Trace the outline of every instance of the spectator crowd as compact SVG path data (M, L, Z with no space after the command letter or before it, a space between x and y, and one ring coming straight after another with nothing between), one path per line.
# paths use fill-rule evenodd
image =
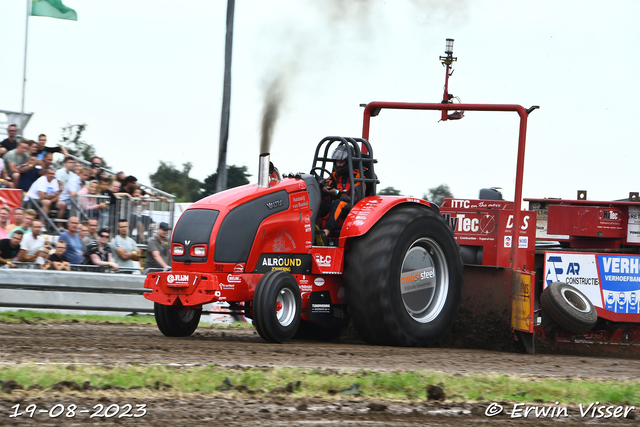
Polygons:
M134 176L126 176L122 171L115 175L109 175L102 169L103 163L101 158L96 156L91 159L90 167L86 167L69 154L63 146L50 147L44 134L39 135L38 141L17 139L17 126L12 124L7 127L8 137L0 143L0 187L23 190L23 205L12 209L5 205L0 208L0 268L13 268L27 262L30 268L53 270L125 271L130 272L139 271L137 264L142 260L137 241L130 237L130 226L137 231L137 239L141 238L143 227L151 223L150 217L142 215L142 209L135 210L129 218L119 218L115 203L120 199L142 198L145 194ZM157 234L149 239L145 268L171 268L168 237L170 227L162 221L157 228ZM71 210L74 199L88 218L81 223ZM56 171L53 165L53 156L56 152L64 156L62 167ZM59 224L66 224L66 230L56 236L57 227L47 227L53 223L50 216ZM117 227L117 235L111 237L110 230ZM144 206L144 201L136 206Z

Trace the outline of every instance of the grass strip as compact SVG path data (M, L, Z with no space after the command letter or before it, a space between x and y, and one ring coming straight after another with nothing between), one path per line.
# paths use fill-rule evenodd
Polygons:
M97 324L101 323L114 324L125 324L134 325L138 324L147 325L156 325L155 317L151 314L110 315L92 314L66 314L54 312L49 312L29 310L19 310L17 311L6 311L0 312L0 323L29 323L46 324L69 323ZM201 322L199 327L211 327L222 328L226 327L243 328L252 328L252 324L241 322L235 322L231 324L212 324L205 322Z
M207 394L220 392L219 388L227 378L234 388L228 387L230 393L284 393L299 397L327 397L332 394L341 397L359 395L378 399L401 400L425 400L427 385L438 385L444 389L448 401L475 401L554 402L559 401L563 404L592 402L596 401L640 406L640 380L627 381L568 378L546 378L516 377L504 375L456 375L443 373L402 371L396 372L323 370L319 369L284 368L226 368L215 366L185 367L128 365L124 366L80 365L41 365L29 363L25 364L0 366L0 379L6 382L12 379L26 389L34 385L47 389L62 381L72 381L81 385L87 380L91 386L101 389L113 386L129 389L144 389ZM288 383L295 385L299 380L301 384L289 394L285 390ZM342 393L339 391L351 389L355 382L359 384L356 393Z

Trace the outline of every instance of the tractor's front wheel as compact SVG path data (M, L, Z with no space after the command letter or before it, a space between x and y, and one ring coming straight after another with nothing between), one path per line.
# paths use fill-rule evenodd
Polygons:
M296 331L300 322L301 304L301 296L299 286L294 278L290 273L282 271L272 271L263 275L257 285L252 305L253 315L253 322L260 336L268 342L280 343L291 339Z
M198 326L201 316L202 308L193 308L181 306L168 306L157 303L154 303L154 312L158 328L165 336L172 337L186 337L191 336Z
M354 241L346 257L345 276L349 309L357 330L363 339L374 344L409 346L434 344L444 336L454 321L460 303L462 286L462 265L457 244L449 227L437 213L421 206L397 207L384 216L368 233Z

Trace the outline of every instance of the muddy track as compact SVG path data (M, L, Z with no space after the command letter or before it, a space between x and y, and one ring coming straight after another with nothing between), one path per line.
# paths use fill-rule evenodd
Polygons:
M0 363L50 362L94 364L167 364L240 366L280 366L334 369L403 370L437 371L458 374L495 372L521 376L573 376L595 378L640 379L640 360L554 355L533 355L453 348L403 348L370 346L352 339L329 343L294 341L283 344L269 344L260 339L253 329L199 328L192 338L166 338L153 326L129 326L113 324L0 324ZM471 421L513 424L514 420L505 416L488 419L483 415L487 403L446 403L444 407L437 403L413 402L386 402L384 410L374 411L369 407L372 401L359 399L297 399L289 397L258 397L202 396L197 399L180 402L175 399L150 398L145 402L151 411L145 417L145 424L164 425L193 425L203 423L207 419L224 420L225 425L245 425L254 421L264 425L296 425L304 420L304 425L323 425L337 423L383 425L465 425ZM65 420L44 418L30 420L24 417L8 419L10 408L19 398L28 403L36 403L16 394L3 393L0 401L1 425L14 421L18 425L38 425L57 424ZM70 396L41 393L30 397L50 407ZM633 425L637 420L600 420L597 425ZM85 423L107 425L110 421L85 418ZM542 425L553 420L520 421L531 425ZM90 408L97 403L87 396L83 403ZM117 395L103 398L112 403L118 403ZM133 419L119 419L118 423L135 423ZM570 424L580 425L587 420L575 419ZM78 417L75 422L82 424L82 418Z

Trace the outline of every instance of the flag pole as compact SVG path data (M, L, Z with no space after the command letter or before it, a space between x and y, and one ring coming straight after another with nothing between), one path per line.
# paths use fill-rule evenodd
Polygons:
M26 77L27 54L28 28L31 0L26 0L27 7L26 12L25 39L24 56L23 71L22 98L20 118L20 136L21 134L24 140L24 105L25 99Z

